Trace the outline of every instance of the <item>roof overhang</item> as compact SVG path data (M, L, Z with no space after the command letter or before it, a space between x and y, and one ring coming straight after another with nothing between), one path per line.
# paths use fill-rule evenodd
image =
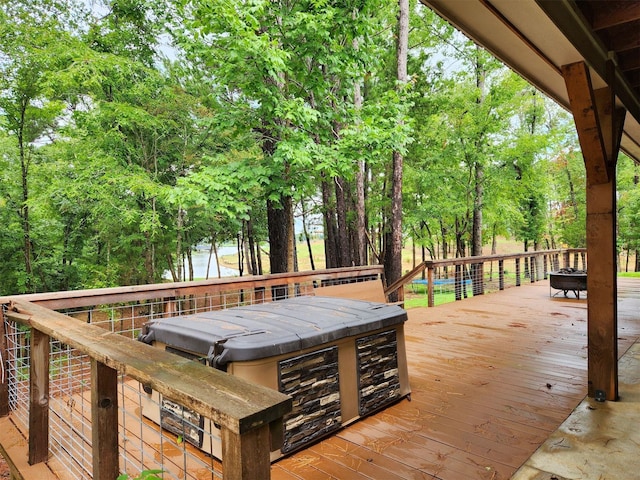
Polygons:
M560 67L573 63L583 61L589 66L593 88L598 89L608 85L614 90L617 106L623 106L627 111L621 147L624 152L639 163L640 160L640 87L630 84L628 72L622 70L617 63L617 53L607 48L584 15L575 0L420 0L474 41L485 48L526 79L565 108L569 109L569 98ZM607 73L606 63L611 58L615 67ZM640 4L638 0L627 0L636 4Z

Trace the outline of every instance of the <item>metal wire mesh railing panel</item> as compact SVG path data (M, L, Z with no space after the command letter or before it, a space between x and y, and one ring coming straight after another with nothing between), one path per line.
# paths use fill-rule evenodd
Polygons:
M559 267L561 261L558 255L553 256L531 254L531 256L524 256L517 258L510 258L486 260L478 263L472 263L467 259L461 259L457 265L453 259L448 265L432 268L434 305L438 305L468 298L481 294L486 294L513 287L546 279L549 272ZM426 268L424 274L420 277L415 278L405 289L405 295L408 294L409 306L426 306L429 282Z
M24 327L20 327L14 322L5 321L5 325L7 352L7 358L3 365L3 375L6 375L9 389L9 405L12 412L12 416L17 425L22 426L25 430L28 429L29 409L29 373L30 357L29 330Z
M60 478L84 480L92 478L91 373L90 358L52 338L50 342L49 395L49 436L50 464L60 474ZM166 431L143 415L143 404L147 404L147 409L159 410L160 406L152 401L136 380L120 376L118 400L121 471L134 478L143 471L154 470L162 471L163 479L191 480L222 478L221 464L212 456L184 441L183 436ZM29 422L30 330L9 321L5 321L8 357L4 374L8 376L10 406L13 420L24 435L28 436ZM219 442L219 437L214 438L210 428L204 428L211 423L203 419L203 426L194 426L207 444ZM130 334L132 330L127 328L124 334Z
M183 409L174 419L185 431L176 434L164 428L160 428L162 407L162 402L156 394L147 394L140 383L135 380L122 376L119 391L119 402L120 412L119 421L121 470L134 477L145 470L162 470L164 479L180 479L193 480L222 478L221 463L207 452L193 445L186 440L190 431L194 431L204 448L213 443L220 443L220 439L211 430L211 422L203 418L201 422L193 423L189 412Z
M121 334L133 339L137 338L144 324L153 319L172 316L187 315L207 311L219 310L265 302L275 298L282 298L307 295L312 295L315 287L313 280L272 287L267 292L267 288L236 289L209 294L193 295L176 298L145 300L120 304L103 305L66 310L62 313L113 332Z
M152 413L164 409L163 400L148 395L137 380L120 376L119 387L119 440L120 470L134 477L144 471L153 470L162 471L162 479L211 479L223 477L220 462L215 458L220 456L220 439L217 427L205 418L195 426L189 423L192 416L187 410L179 412L177 424L184 426L185 432L173 432L161 427L162 420ZM91 411L91 362L89 357L55 339L51 339L49 366L49 463L62 479L92 479L93 465ZM281 298L313 294L315 288L324 284L324 279L310 278L278 278L261 285L231 285L220 288L216 287L215 292L187 294L176 297L122 301L117 292L113 295L114 303L83 307L61 309L60 311L78 320L133 339L137 338L145 323L154 319L266 302ZM30 329L4 317L8 357L3 375L7 375L12 419L24 436L28 438L30 398L29 386L30 368ZM196 429L197 446L186 440L186 432Z

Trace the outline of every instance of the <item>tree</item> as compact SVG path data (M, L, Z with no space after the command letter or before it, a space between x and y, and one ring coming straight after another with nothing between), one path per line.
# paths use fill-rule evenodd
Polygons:
M402 276L402 249L403 243L402 220L402 189L403 167L403 153L399 150L394 150L392 154L391 183L391 206L389 231L385 238L385 275L388 285L394 282ZM396 52L397 64L397 78L398 88L401 92L400 98L402 98L402 92L408 81L407 66L409 23L409 0L398 0L397 48ZM390 301L398 301L397 291L390 296ZM399 122L404 124L404 119L400 118Z
M629 271L630 268L636 272L640 271L640 218L640 167L625 155L621 155L617 162L618 194L617 206L618 212L618 246L620 255L625 252L625 263L620 265L620 270ZM634 264L630 267L629 262L630 258L635 258Z
M70 64L70 53L78 43L61 26L54 12L47 11L47 3L31 2L13 4L3 3L0 9L0 109L4 118L2 126L15 143L5 156L10 172L20 172L9 180L12 184L21 186L16 190L5 192L7 205L17 216L21 226L23 266L17 289L22 292L32 292L40 289L36 277L34 250L31 187L32 166L39 160L37 145L49 141L56 130L66 105L57 98L50 82L51 74Z

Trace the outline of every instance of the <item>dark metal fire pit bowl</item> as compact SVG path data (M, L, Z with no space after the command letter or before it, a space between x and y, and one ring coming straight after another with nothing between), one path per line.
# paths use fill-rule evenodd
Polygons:
M551 289L559 290L563 291L565 297L567 297L568 292L573 292L578 300L580 297L580 291L587 291L587 272L583 270L578 270L570 268L566 268L550 273L550 296L551 294ZM552 296L556 295L560 292L555 292Z

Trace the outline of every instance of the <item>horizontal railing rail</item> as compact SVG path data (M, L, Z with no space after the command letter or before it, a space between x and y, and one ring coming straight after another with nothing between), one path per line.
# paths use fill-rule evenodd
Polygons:
M383 266L373 265L288 273L254 276L222 278L196 281L142 285L32 294L20 295L22 300L37 304L55 310L145 300L157 298L178 298L191 295L216 294L229 289L250 291L254 295L256 301L270 301L284 290L286 295L291 295L294 289L304 284L309 292L315 286L320 286L359 281L372 278L381 279L383 274ZM6 304L13 296L0 297L0 304Z
M6 312L6 317L31 328L29 444L29 464L39 463L48 459L49 338L54 338L74 348L91 359L92 446L93 456L93 480L114 480L119 474L117 418L118 410L117 375L124 374L150 386L161 394L210 419L220 426L222 434L225 479L269 478L270 459L268 450L263 447L269 444L270 430L277 431L284 415L291 410L291 398L278 392L192 361L91 325L31 303L16 300L10 303Z
M311 295L319 287L366 281L382 281L383 269L380 265L329 270L173 283L0 297L4 320L0 324L0 348L4 365L0 393L0 415L9 415L28 439L28 458L30 465L53 459L69 469L62 478L115 479L121 470L135 472L167 468L164 478L184 478L265 479L270 478L271 449L279 449L283 438L283 418L291 409L291 397L135 340L144 323L155 318L253 303L260 303L290 296ZM220 431L222 465L178 439L166 439L156 426L148 425L142 417L142 406L149 390L205 418ZM182 461L174 460L177 440L184 451ZM151 436L150 443L142 438Z
M498 290L503 290L505 286L505 261L513 261L515 278L514 282L515 286L521 286L523 275L521 263L525 263L525 275L532 283L542 279L546 279L549 271L559 269L562 262L563 268L581 268L586 271L586 249L554 249L508 254L501 254L423 261L385 289L385 296L397 292L399 299L404 300L404 288L412 283L417 276L424 273L428 299L428 306L432 308L435 304L435 286L438 279L435 272L454 266L453 274L447 270L444 276L452 281L455 291L455 300L461 300L465 295L467 282L474 296L484 294L486 282L484 264L498 262ZM469 267L470 272L464 270Z

